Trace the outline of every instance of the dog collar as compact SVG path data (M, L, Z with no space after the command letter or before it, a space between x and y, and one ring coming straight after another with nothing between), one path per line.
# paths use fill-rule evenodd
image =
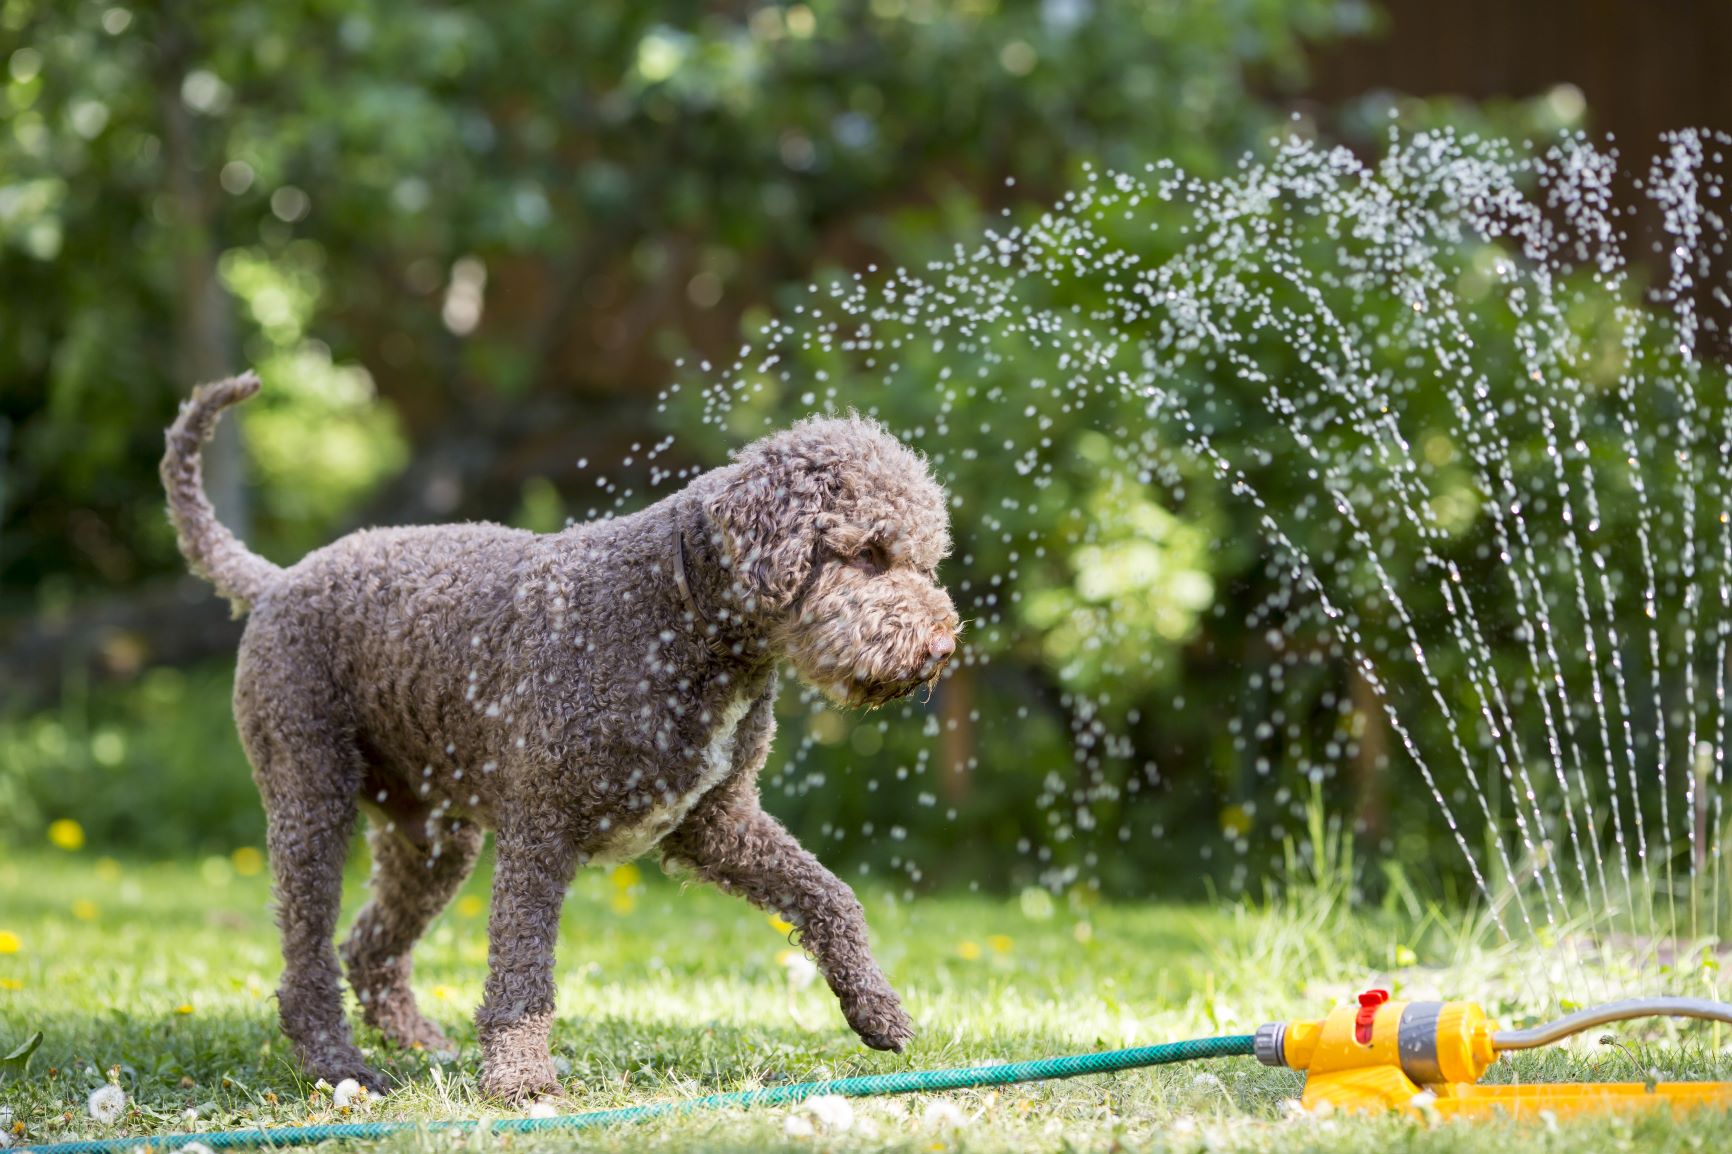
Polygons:
M735 655L733 650L720 639L717 628L710 623L693 596L687 574L687 552L686 533L683 525L676 517L674 528L673 577L683 603L696 622L706 646L713 655L721 659L732 659Z

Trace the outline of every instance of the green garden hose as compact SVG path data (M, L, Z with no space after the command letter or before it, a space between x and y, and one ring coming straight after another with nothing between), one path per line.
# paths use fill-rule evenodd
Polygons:
M1235 1035L997 1065L871 1075L710 1095L681 1101L600 1110L548 1118L509 1118L482 1123L474 1120L419 1122L365 1122L123 1138L78 1140L17 1148L11 1154L125 1154L140 1150L174 1150L196 1142L216 1150L245 1148L304 1146L332 1140L373 1140L410 1132L470 1132L484 1125L491 1134L579 1130L706 1110L782 1105L821 1095L864 1097L950 1090L1059 1079L1212 1058L1253 1055L1253 1036Z

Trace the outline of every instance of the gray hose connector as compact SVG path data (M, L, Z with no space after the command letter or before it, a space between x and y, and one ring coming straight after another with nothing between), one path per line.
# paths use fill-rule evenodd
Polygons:
M1287 1067L1284 1053L1284 1043L1287 1026L1286 1022L1274 1022L1258 1027L1253 1036L1253 1052L1258 1061L1267 1066L1278 1067Z

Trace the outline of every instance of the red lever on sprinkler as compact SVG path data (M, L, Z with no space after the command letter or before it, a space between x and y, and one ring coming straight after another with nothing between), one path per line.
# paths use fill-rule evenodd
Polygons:
M1373 1028L1378 1008L1389 1000L1390 994L1387 989L1371 989L1358 994L1359 1010L1355 1019L1355 1040L1361 1044L1368 1045L1372 1042Z

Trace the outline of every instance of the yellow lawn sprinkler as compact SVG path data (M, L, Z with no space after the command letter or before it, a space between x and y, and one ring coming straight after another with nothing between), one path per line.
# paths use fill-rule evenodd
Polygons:
M1661 997L1610 1002L1528 1030L1501 1030L1478 1005L1463 1001L1392 1001L1384 989L1360 993L1356 1004L1338 1008L1321 1020L1266 1024L1255 1033L1255 1056L1265 1064L1307 1071L1302 1103L1306 1108L1357 1111L1435 1111L1443 1116L1534 1115L1546 1110L1557 1116L1665 1104L1678 1108L1705 1106L1732 1107L1732 1082L1553 1083L1480 1085L1477 1080L1507 1051L1536 1048L1611 1022L1654 1016L1690 1018L1732 1023L1732 1005L1700 999Z

